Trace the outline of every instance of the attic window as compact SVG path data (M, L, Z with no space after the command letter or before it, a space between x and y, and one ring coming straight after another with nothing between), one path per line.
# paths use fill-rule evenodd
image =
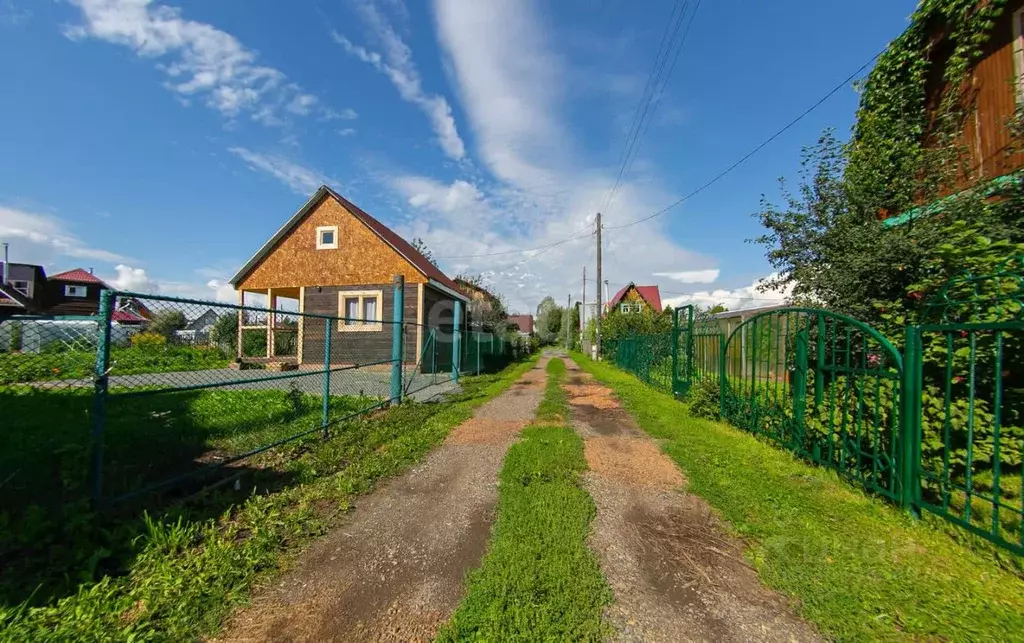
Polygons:
M316 247L318 250L327 249L338 249L338 230L337 226L321 226L316 229L317 240Z
M78 285L65 285L64 290L64 294L68 297L72 297L83 298L87 296L87 287Z

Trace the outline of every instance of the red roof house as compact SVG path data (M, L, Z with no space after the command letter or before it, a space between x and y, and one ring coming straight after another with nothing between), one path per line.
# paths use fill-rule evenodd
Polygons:
M638 286L633 282L631 282L616 293L607 304L609 310L618 307L620 311L625 313L640 312L646 306L657 312L661 312L662 307L659 288L655 285L645 286Z
M507 319L509 324L516 327L520 332L528 335L533 333L533 316L528 314L517 314L513 315L509 315Z

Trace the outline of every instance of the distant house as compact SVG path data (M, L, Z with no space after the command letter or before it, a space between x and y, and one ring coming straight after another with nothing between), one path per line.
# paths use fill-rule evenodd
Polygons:
M5 263L0 260L0 309L0 314L19 314L29 312L37 312L45 306L47 276L42 266L17 263Z
M470 301L455 283L408 242L329 187L321 186L229 281L239 294L239 302L245 304L245 294L260 294L271 309L278 310L278 298L296 299L298 311L335 317L329 360L333 363L367 363L385 359L391 355L392 327L384 322L393 318L394 275L404 276L403 308L406 326L404 354L408 361L415 361L424 347L424 328L433 327L451 333L455 301ZM265 360L276 358L275 334L297 332L296 355L280 360L323 365L325 320L300 316L297 328L279 323L278 314L252 319L240 312L240 332L267 332ZM244 342L238 342L240 360Z
M509 325L523 335L532 335L533 331L533 316L528 314L514 314L508 316L507 321Z
M467 319L471 327L480 328L486 325L496 323L496 311L504 311L499 298L481 286L460 277L455 277L454 282L459 291L469 298Z
M627 314L640 312L646 309L650 309L657 313L662 311L660 292L658 286L637 286L634 282L630 282L613 296L607 305L609 311L614 310Z
M213 308L209 308L197 317L188 321L183 330L188 331L208 332L212 329L218 318L217 312Z
M49 276L46 281L46 296L44 312L49 315L81 315L86 316L98 314L99 308L100 292L111 288L91 272L79 268Z

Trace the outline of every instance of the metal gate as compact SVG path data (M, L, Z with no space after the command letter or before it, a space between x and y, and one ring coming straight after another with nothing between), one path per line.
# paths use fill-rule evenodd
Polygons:
M708 313L692 305L686 305L673 309L672 382L672 392L679 396L686 395L694 385L704 381L718 382L721 372L722 359L725 353L725 335L716 319Z
M817 309L782 308L753 315L733 331L726 342L722 357L721 414L731 424L765 437L817 463L833 469L867 489L903 503L906 488L900 481L909 479L912 450L907 440L900 437L899 413L903 380L903 358L890 342L876 330L848 316Z

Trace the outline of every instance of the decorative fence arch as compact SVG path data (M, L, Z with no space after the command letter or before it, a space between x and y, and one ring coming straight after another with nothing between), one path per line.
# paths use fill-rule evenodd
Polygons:
M721 417L738 427L766 437L784 447L856 481L869 490L901 502L904 492L904 471L907 466L906 441L899 435L899 414L903 377L903 357L880 332L848 316L818 309L800 308L781 308L754 315L737 327L726 340L722 366Z

